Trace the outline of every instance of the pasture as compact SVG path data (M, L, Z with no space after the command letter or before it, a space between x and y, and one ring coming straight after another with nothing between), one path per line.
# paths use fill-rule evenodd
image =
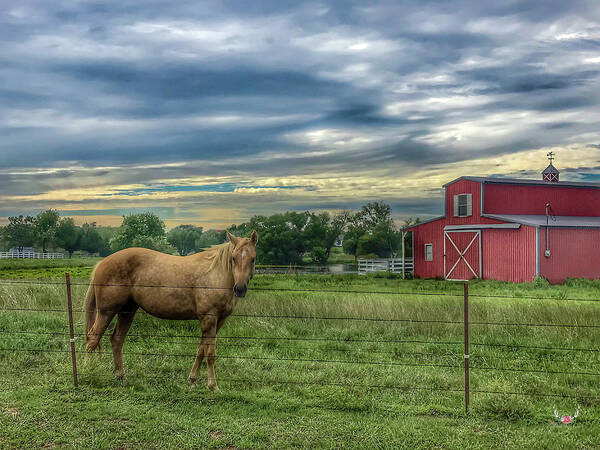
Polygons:
M600 445L600 385L600 329L581 325L600 325L600 303L569 299L600 300L600 283L574 280L555 287L542 282L518 285L479 281L470 284L471 404L469 416L464 413L463 330L462 285L439 281L405 280L385 275L256 275L248 293L220 331L217 342L217 376L222 395L215 395L204 386L205 368L201 369L198 386L192 388L186 380L197 348L199 332L196 322L170 322L138 313L124 347L126 379L119 382L113 375L109 336L114 321L104 339L104 355L85 358L78 353L80 387L73 388L69 347L65 289L61 284L0 284L0 343L0 374L0 447L180 448L185 447L239 448L308 447L388 448L393 447L588 447ZM90 263L63 260L72 267L34 265L1 266L0 280L63 282L65 269L72 273L75 310L80 310L91 270ZM561 414L572 414L579 405L581 413L574 425L558 426L552 416L555 405ZM83 314L75 314L76 333L82 333ZM62 310L57 312L11 311L6 308ZM490 322L578 326L494 325ZM83 338L76 341L78 352L84 347ZM312 291L378 291L371 293Z

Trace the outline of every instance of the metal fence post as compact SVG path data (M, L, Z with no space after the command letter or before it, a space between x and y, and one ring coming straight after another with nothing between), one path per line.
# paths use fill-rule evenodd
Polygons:
M68 272L65 273L66 279L66 284L68 307L68 312L70 332L70 337L71 355L73 370L73 376L74 386L77 387L78 385L77 368L75 346L74 328L73 324L72 303L70 275Z
M469 401L470 397L469 390L469 340L468 315L468 283L465 282L464 285L464 361L465 383L465 410L467 415L469 412Z

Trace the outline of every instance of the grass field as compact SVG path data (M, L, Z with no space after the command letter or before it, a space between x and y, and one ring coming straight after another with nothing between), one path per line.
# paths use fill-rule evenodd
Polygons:
M222 395L214 395L201 383L191 388L186 380L198 343L196 322L169 322L138 313L124 349L127 377L123 382L113 378L109 339L104 338L105 355L79 358L80 388L72 388L66 313L0 311L0 348L32 351L0 351L0 448L42 447L151 448L209 447L214 448L332 447L369 448L409 447L480 448L576 448L600 446L600 389L596 373L600 372L600 352L543 349L538 347L599 349L600 328L471 325L471 389L475 391L518 392L526 395L472 393L470 415L464 415L463 372L462 285L438 281L417 280L405 281L390 276L318 275L259 275L252 281L251 290L219 333L217 371ZM572 280L560 287L541 282L517 285L492 282L473 282L470 286L470 322L530 323L600 325L600 303L567 299L600 299L600 283ZM62 285L0 284L0 308L65 309L65 289ZM72 267L0 267L0 279L63 281L65 268L75 275L75 283L87 284L93 262L63 261ZM558 426L553 418L554 405L563 414L572 414L579 405L581 414L572 426ZM280 291L276 289L292 289L407 292L397 295ZM73 286L75 309L80 309L86 286ZM454 321L460 323L399 322L404 319ZM262 316L311 316L331 319L268 318ZM76 314L77 331L82 332L82 314ZM383 318L389 321L353 320L341 318L371 319ZM570 397L543 397L559 393ZM24 331L59 335L18 333ZM252 287L275 290L252 291Z

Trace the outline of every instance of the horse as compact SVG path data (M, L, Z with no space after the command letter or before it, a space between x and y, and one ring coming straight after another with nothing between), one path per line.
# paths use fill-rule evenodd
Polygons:
M101 338L114 316L118 316L115 328L110 338L114 361L114 374L121 380L124 376L122 353L123 344L138 307L158 318L181 320L199 320L202 334L196 357L189 375L189 380L194 386L202 360L206 358L208 369L208 388L219 394L214 367L216 340L217 333L235 307L238 298L244 298L254 273L258 235L255 230L249 238L238 238L227 232L228 242L214 247L206 251L187 256L174 256L143 248L127 248L108 256L95 266L85 300L85 319L86 353L92 353L96 348L100 352Z

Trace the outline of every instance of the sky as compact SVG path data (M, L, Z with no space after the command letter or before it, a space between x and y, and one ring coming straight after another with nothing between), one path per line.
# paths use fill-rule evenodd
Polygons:
M247 220L254 215L296 210L331 211L357 208L376 199L391 204L396 219L433 217L442 213L442 184L462 175L540 178L552 150L563 181L600 181L600 1L556 1L340 1L322 2L274 0L262 1L50 1L2 0L0 21L0 223L9 216L54 208L81 221L118 226L124 214L148 211L158 214L170 227L186 223L218 228Z

